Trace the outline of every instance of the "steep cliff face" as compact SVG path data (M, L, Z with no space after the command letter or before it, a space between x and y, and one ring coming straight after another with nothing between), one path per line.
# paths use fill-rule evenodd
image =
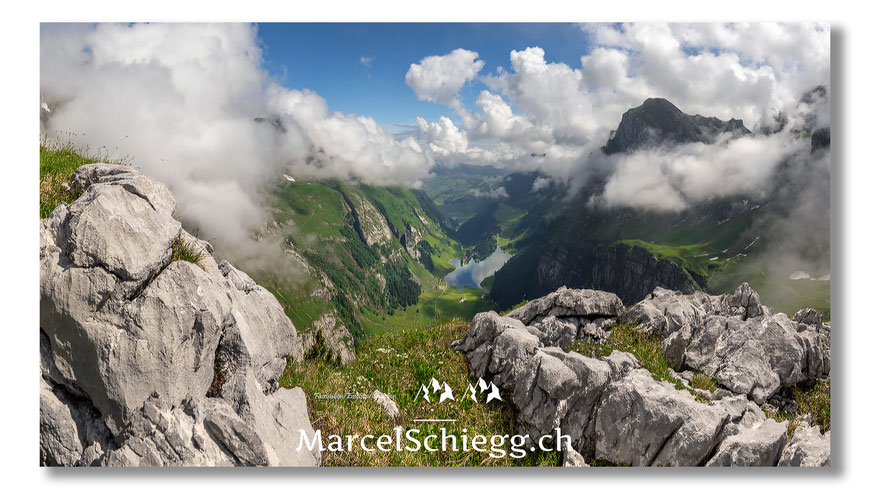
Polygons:
M278 388L277 380L296 341L296 330L275 297L226 261L216 263L211 245L186 233L173 217L175 199L165 186L124 165L84 165L73 174L73 184L83 194L69 206L62 204L40 223L40 458L42 465L196 465L319 465L319 451L296 450L301 430L313 434L302 390Z
M612 291L629 304L639 301L658 286L684 293L690 293L701 290L698 280L680 266L666 259L659 259L644 248L620 244L608 246L600 245L596 247L592 269L591 288Z
M601 244L572 249L560 248L548 253L543 254L537 267L535 278L545 289L553 290L563 285L570 287L596 289L614 293L627 303L632 304L640 300L657 287L662 287L686 293L702 290L696 278L681 267L666 259L659 259L644 248L619 243L611 245Z

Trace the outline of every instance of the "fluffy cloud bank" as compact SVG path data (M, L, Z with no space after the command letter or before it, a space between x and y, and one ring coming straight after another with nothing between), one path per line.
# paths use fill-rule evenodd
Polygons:
M531 47L510 52L510 67L483 74L467 69L441 97L419 98L455 108L463 123L452 137L468 139L467 145L436 155L440 162L464 161L499 165L517 170L540 170L559 181L579 186L590 172L603 170L611 172L605 191L596 201L611 205L641 206L662 210L678 210L705 197L761 191L777 163L796 152L808 150L809 142L783 136L757 136L741 141L720 141L713 145L696 144L674 149L642 152L635 155L604 158L599 152L625 111L651 97L664 97L689 114L741 119L752 132L766 133L779 123L778 114L789 113L802 117L798 101L807 90L830 83L830 27L817 24L668 24L646 23L582 25L590 43L588 53L578 59L577 67L548 61L542 47ZM455 94L471 77L475 76L489 88L478 93L475 112L459 106ZM412 64L415 86L424 86L426 71ZM421 128L430 123L418 118ZM547 155L531 159L531 153ZM442 77L433 77L433 86Z
M668 149L653 149L615 157L615 169L605 185L602 194L594 199L608 205L623 205L663 211L681 211L689 206L712 198L740 194L758 194L766 191L765 184L773 174L776 167L786 159L806 149L805 144L789 133L779 133L775 136L767 137L750 136L725 140L712 144L695 143L683 145Z
M326 101L311 90L287 90L271 79L264 69L255 26L239 24L86 24L71 25L43 24L41 31L41 96L53 111L43 131L88 148L117 157L130 156L133 164L171 186L178 200L180 216L206 239L214 239L218 248L241 259L261 255L264 251L252 248L251 233L268 218L261 193L267 182L285 173L306 178L339 178L379 184L413 184L427 175L433 161L415 139L397 140L369 117L331 112Z

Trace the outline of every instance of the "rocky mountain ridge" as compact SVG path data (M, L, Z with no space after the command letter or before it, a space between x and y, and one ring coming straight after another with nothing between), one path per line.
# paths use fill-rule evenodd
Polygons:
M43 465L102 465L106 466L319 465L319 451L297 450L300 430L313 434L303 390L278 388L277 381L289 354L302 361L311 336L300 338L275 297L226 261L216 262L211 245L188 234L173 216L175 200L165 186L124 165L84 165L73 174L72 184L82 195L70 205L61 204L40 226L40 460ZM744 284L732 294L713 296L692 290L681 292L659 288L628 310L612 292L564 289L532 301L502 318L493 312L478 314L457 347L467 355L472 378L482 377L503 387L517 408L520 430L536 437L560 428L575 440L574 452L563 456L566 463L584 464L584 458L632 465L829 465L830 435L804 421L789 438L787 423L774 421L759 407L792 385L828 379L830 372L830 329L816 310L803 310L791 318L767 309L753 290ZM630 354L618 351L597 359L570 350L574 341L605 342L616 323L630 323L662 342L664 354L678 377L693 371L704 372L721 385L704 403L669 382L657 380ZM192 261L174 259L173 249L182 242L200 256Z

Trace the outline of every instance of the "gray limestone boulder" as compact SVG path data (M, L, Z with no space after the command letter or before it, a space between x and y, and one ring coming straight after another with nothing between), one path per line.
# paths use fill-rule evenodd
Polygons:
M577 339L578 325L576 318L566 319L562 319L552 316L546 316L541 320L535 321L528 329L539 338L542 344L546 346L556 346L564 350L569 349L572 343Z
M69 206L62 204L40 225L40 252L41 462L45 465L311 465L319 463L319 453L295 450L300 430L311 430L302 391L277 389L277 379L296 340L295 329L274 297L229 263L215 263L211 245L186 233L172 215L176 202L164 185L127 166L83 165L72 177L73 186L83 194ZM199 264L171 260L173 243L180 238L203 253ZM252 453L233 452L233 440L250 440ZM225 379L222 385L216 381L216 365ZM222 443L207 442L223 435ZM209 422L205 413L217 412Z
M616 463L637 466L700 466L715 448L722 430L730 418L727 410L718 405L699 403L688 391L675 389L673 385L665 382L655 381L645 369L636 369L631 371L622 379L610 385L603 395L595 424L595 457Z
M615 350L611 354L603 358L611 368L612 376L614 379L623 377L630 371L641 367L640 363L633 354Z
M759 297L758 293L751 288L747 283L743 283L737 288L728 301L729 310L728 311L730 316L737 316L744 320L760 316L765 313Z
M533 300L508 314L508 317L517 319L526 325L532 324L534 320L540 317L549 316L562 318L567 317L585 317L594 319L600 317L618 317L626 310L620 298L612 293L597 290L579 289L570 289L563 287L556 291L541 298Z
M254 282L248 275L234 267L226 261L222 261L217 267L230 284L229 293L233 306L231 313L235 326L238 330L241 341L247 346L255 375L260 383L269 388L274 388L286 365L285 357L290 353L296 340L296 332L292 323L275 297L265 289Z
M467 355L471 377L497 377L499 386L513 387L519 370L516 366L527 362L541 344L539 339L527 330L519 320L509 317L503 317L492 311L476 314L465 337L454 342L453 347Z
M40 459L44 465L57 466L89 466L102 456L104 451L115 445L107 426L99 419L99 414L88 403L62 388L52 385L40 378Z
M691 342L685 352L685 364L692 369L702 371L732 392L747 394L750 398L760 403L768 399L781 388L806 380L826 377L830 369L829 353L818 334L807 330L799 334L790 320L782 314L771 316L760 316L743 321L736 317L710 316L696 328Z
M830 465L830 438L830 430L823 435L818 427L801 424L795 431L791 439L786 445L779 460L778 466L803 467L818 467Z
M611 370L606 362L585 357L576 353L565 354L560 350L543 349L538 351L527 365L510 398L519 407L518 419L527 434L536 439L547 434L553 434L558 427L580 445L594 408L601 393L610 380Z
M756 301L754 293L742 287L732 296L687 295L660 289L621 317L639 317L651 334L682 334L681 361L719 376L723 387L699 400L689 389L692 371L672 372L684 385L655 380L633 355L615 350L604 358L592 358L567 350L564 338L573 336L582 316L567 314L568 306L557 305L559 294L503 317L491 312L477 314L465 336L452 344L467 356L471 377L481 377L502 389L504 399L516 408L518 434L529 435L529 445L544 435L569 435L573 452L563 451L563 464L572 465L590 457L612 463L639 466L772 466L790 461L819 464L824 457L816 455L830 441L808 433L786 445L788 424L768 418L756 402L780 386L798 381L811 373L821 373L825 365L813 365L806 355L815 344L810 330L798 334L784 315L773 315ZM745 379L756 379L755 384L744 384Z
M706 466L729 466L750 467L773 466L777 463L787 440L788 422L777 422L772 419L767 419L750 428L741 429L735 434L724 439L719 446L715 455L707 462Z
M578 452L572 449L569 449L562 452L562 467L589 467L582 455Z
M816 330L821 330L823 325L823 318L822 313L812 308L807 308L799 310L793 317L792 320L798 325L797 328L799 332L808 327L810 327Z
M98 187L103 185L119 187L134 195L141 197L158 212L171 214L175 209L176 202L171 192L160 182L144 175L132 167L124 165L96 163L83 166L76 170L72 176L72 187L80 191L84 191L94 186Z

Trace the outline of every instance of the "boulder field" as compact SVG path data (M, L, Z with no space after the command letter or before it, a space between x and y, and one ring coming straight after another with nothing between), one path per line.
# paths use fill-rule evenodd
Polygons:
M827 379L830 368L830 330L816 310L803 310L790 319L783 314L772 314L745 283L732 294L713 296L699 292L688 295L659 288L628 310L615 294L592 290L562 289L528 303L503 317L492 311L475 315L467 335L452 344L467 357L471 375L491 381L508 392L509 401L516 407L519 429L533 439L559 433L572 437L572 449L563 456L564 465L582 466L586 457L619 465L644 466L817 466L830 465L830 433L802 421L790 438L787 423L768 418L759 405L784 388L804 381ZM670 382L656 380L633 355L616 350L602 358L587 357L569 349L576 340L595 343L605 342L616 323L629 323L663 342L663 351L674 371L700 371L714 378L721 387L704 402Z

